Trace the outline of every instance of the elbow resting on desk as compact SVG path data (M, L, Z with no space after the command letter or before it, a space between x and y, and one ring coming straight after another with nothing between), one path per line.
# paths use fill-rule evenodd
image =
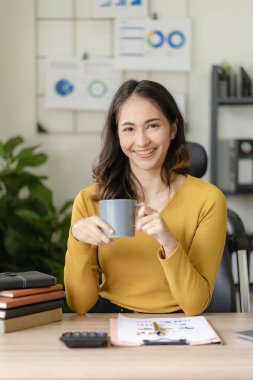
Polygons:
M198 298L194 300L191 297L182 304L180 306L184 313L188 316L193 316L202 314L206 309L209 305L211 301L212 296L210 292L209 292L208 296L204 297L203 298L202 302L200 302L200 298Z
M86 314L95 304L97 302L98 296L98 292L96 295L96 299L95 297L92 301L90 297L84 297L80 298L75 296L74 298L71 294L71 293L66 290L66 300L68 305L72 311L78 313L76 314L82 315Z

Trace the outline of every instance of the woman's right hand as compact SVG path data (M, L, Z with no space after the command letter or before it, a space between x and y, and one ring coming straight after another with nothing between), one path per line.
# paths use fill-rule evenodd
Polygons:
M105 244L112 244L115 242L107 236L102 230L106 231L109 234L113 234L113 229L104 221L98 216L90 216L92 217L82 218L72 226L72 234L74 238L81 242L99 246Z

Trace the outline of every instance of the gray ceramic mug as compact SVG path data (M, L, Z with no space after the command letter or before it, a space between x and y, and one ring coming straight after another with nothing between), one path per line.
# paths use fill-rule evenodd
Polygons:
M100 217L109 225L113 228L114 232L112 235L105 232L109 237L133 237L135 234L135 225L136 207L137 205L136 200L128 199L111 199L109 200L103 200L99 201Z

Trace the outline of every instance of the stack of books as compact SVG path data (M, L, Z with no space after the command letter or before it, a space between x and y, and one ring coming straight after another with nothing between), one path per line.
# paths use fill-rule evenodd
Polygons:
M0 274L0 333L4 333L16 331L58 321L62 319L62 308L64 303L65 293L61 284L57 284L57 279L53 276L37 271L31 271L27 272L6 272Z

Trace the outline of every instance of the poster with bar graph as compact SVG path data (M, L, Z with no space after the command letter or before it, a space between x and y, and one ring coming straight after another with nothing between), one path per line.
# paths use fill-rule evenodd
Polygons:
M146 17L147 15L147 0L93 0L94 14L95 18L108 18L127 17L131 18Z
M117 19L115 23L115 65L118 69L133 70L187 71L191 71L191 19L187 18L170 18L155 20L154 19Z

